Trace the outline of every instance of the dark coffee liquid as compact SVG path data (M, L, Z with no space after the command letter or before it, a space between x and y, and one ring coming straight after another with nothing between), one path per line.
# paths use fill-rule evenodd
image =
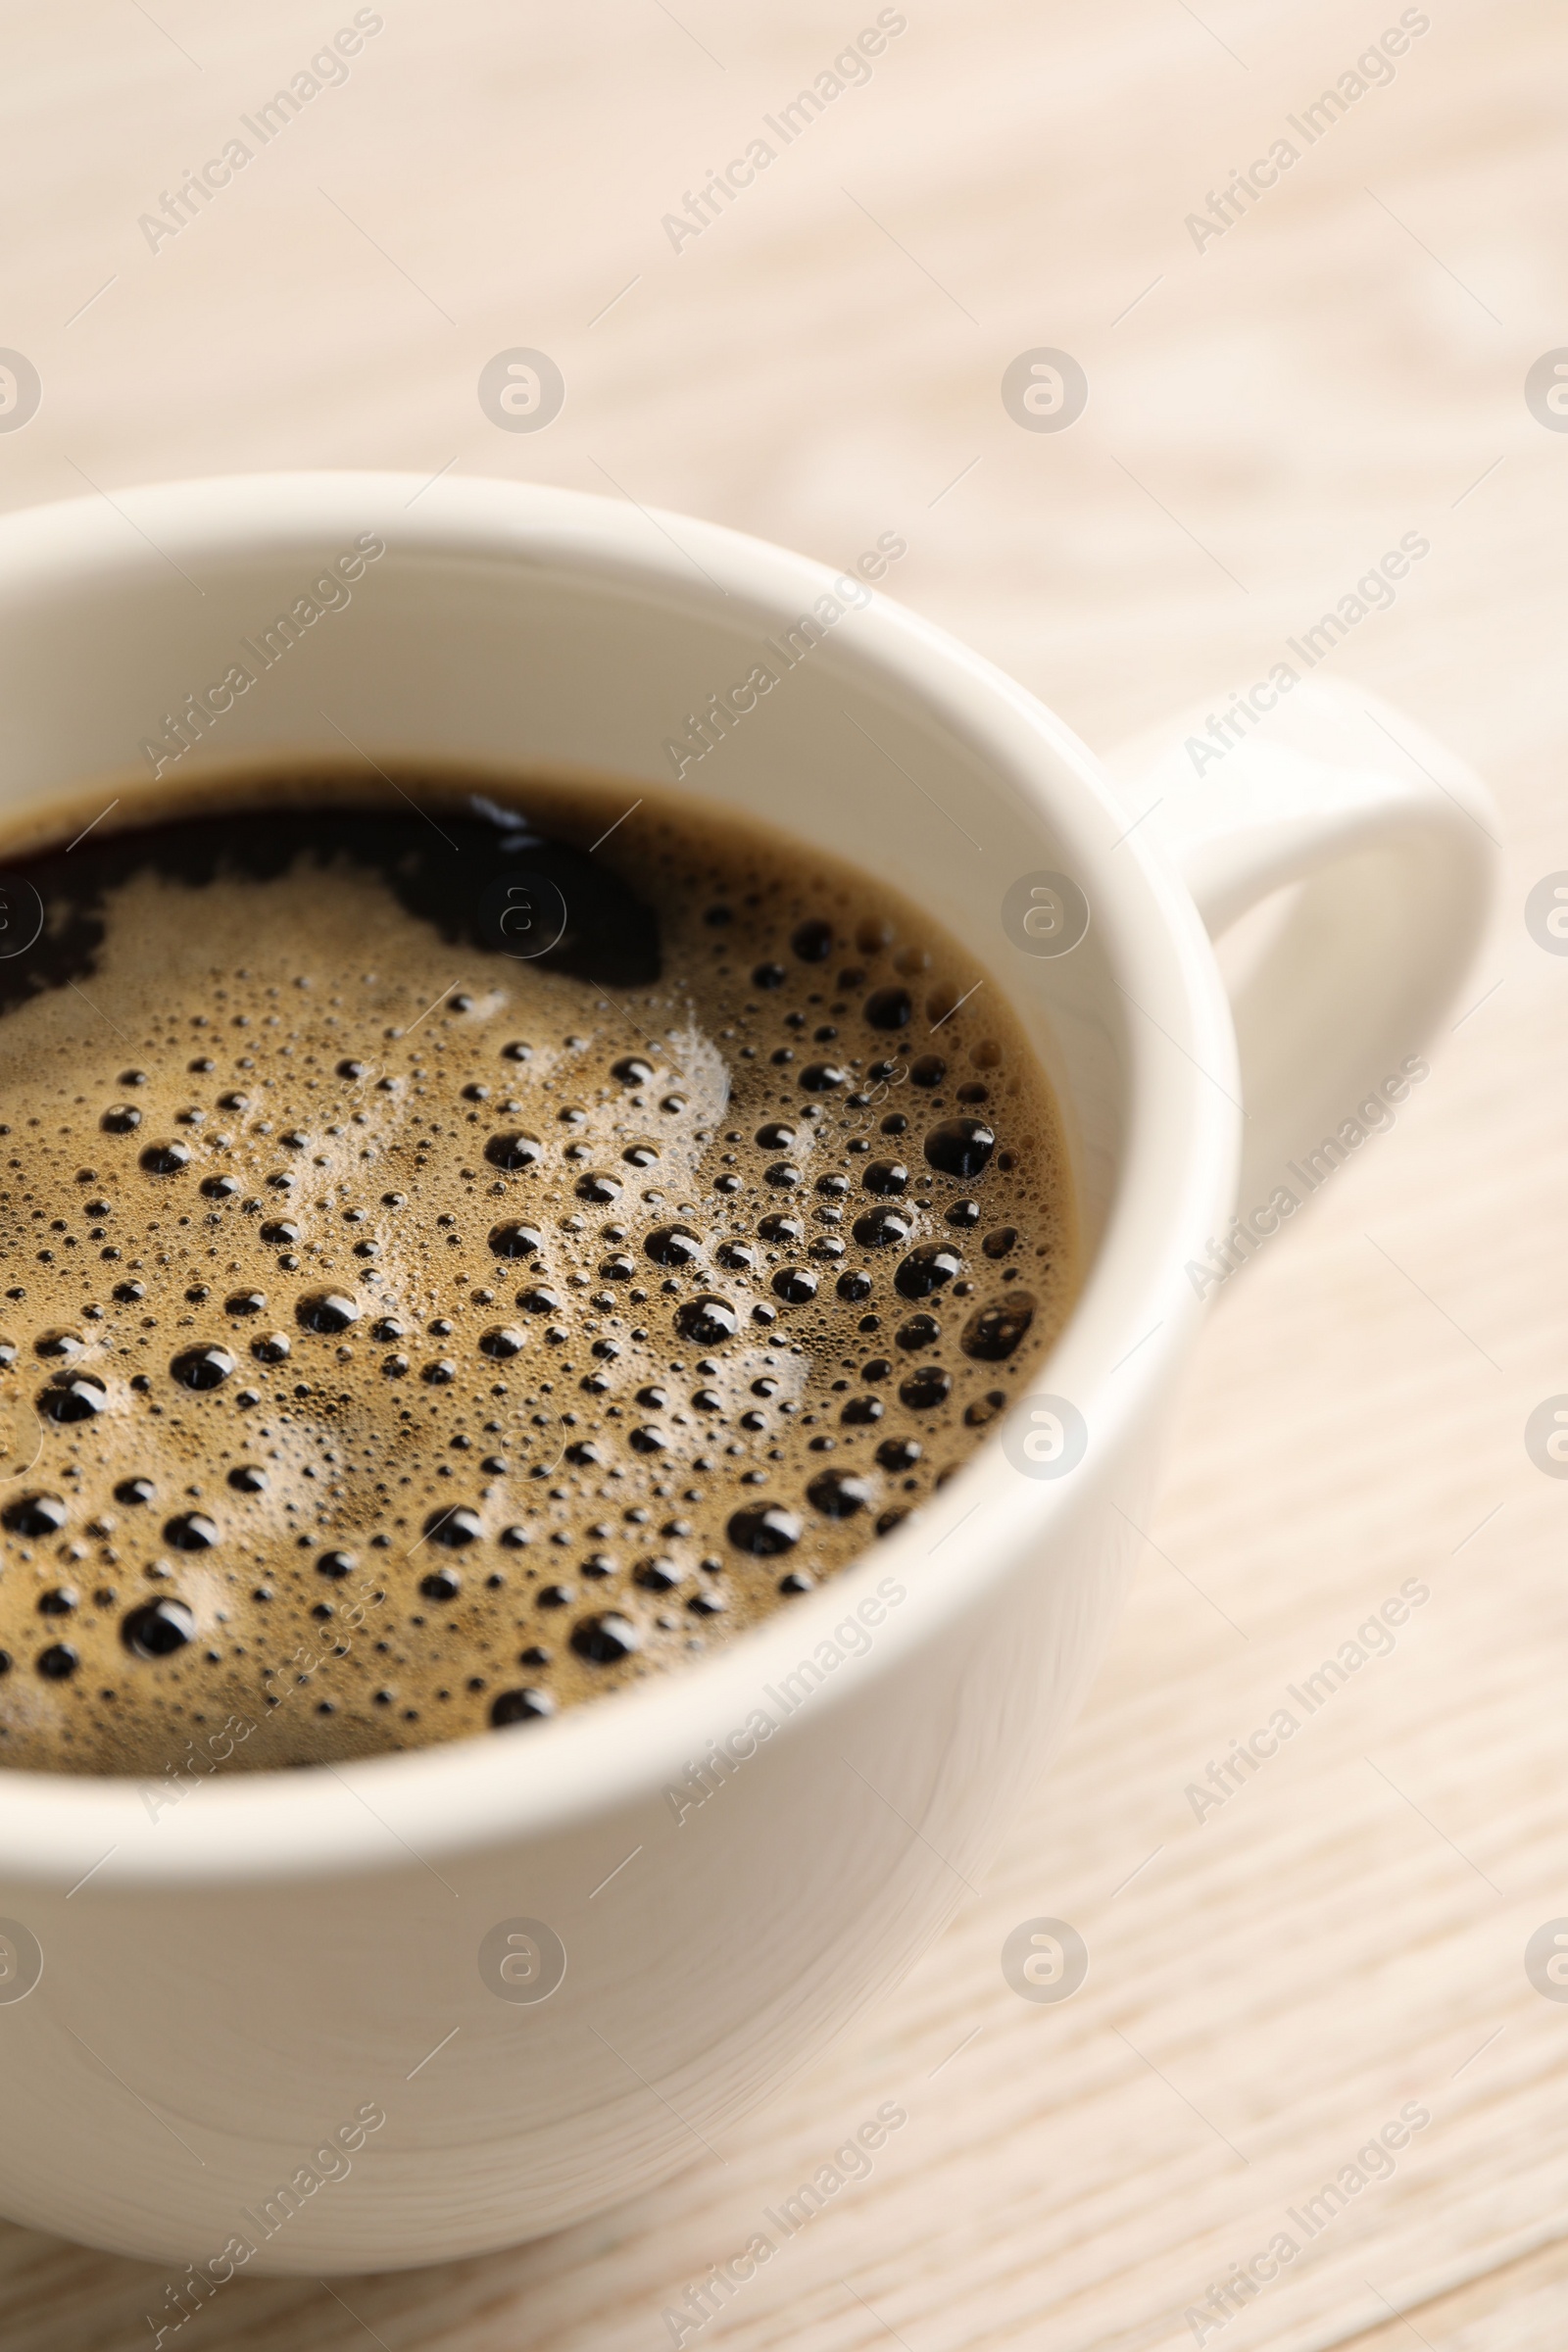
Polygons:
M930 1497L1030 1379L1071 1301L1071 1209L1051 1089L994 988L935 924L870 878L762 832L648 802L601 841L636 796L530 786L511 806L413 773L373 806L341 778L273 778L233 804L4 859L13 907L44 906L37 943L0 960L0 1763L35 1770L155 1775L325 1762L520 1725L705 1654L841 1568Z

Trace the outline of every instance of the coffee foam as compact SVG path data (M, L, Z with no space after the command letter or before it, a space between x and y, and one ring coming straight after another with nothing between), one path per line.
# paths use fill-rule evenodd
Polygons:
M183 818L55 855L4 860L38 888L50 916L35 957L0 965L2 1413L39 1412L38 1457L0 1486L0 1762L34 1770L144 1775L312 1764L517 1726L710 1652L853 1560L948 1479L1032 1376L1068 1308L1076 1277L1070 1198L1051 1087L996 990L935 923L872 878L756 829L645 802L592 858L611 914L578 937L577 964L607 958L647 911L658 933L657 977L633 959L616 975L514 958L421 897L417 861L495 818L445 779L407 773L381 812L345 852L338 778L291 779L257 826L227 816L217 862ZM529 785L530 841L559 845L564 874L631 800Z

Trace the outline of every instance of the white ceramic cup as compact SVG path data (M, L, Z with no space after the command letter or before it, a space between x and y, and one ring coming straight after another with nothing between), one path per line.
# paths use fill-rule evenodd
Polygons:
M133 1782L6 1774L0 1800L0 2209L24 2223L169 2264L189 2308L232 2272L347 2272L453 2258L548 2231L646 2187L725 2139L737 2118L877 1996L937 1935L1070 1720L1116 1612L1147 1502L1158 1427L1239 1203L1251 1252L1307 1153L1390 1098L1468 962L1490 897L1490 804L1471 775L1369 697L1300 685L1213 760L1184 742L1225 743L1204 712L1135 761L1125 791L1039 702L937 628L817 564L721 529L602 499L487 481L331 474L184 483L14 514L0 523L0 806L7 836L93 794L130 818L182 709L192 747L171 772L224 778L270 755L413 760L616 774L648 796L673 787L671 742L719 695L733 717L680 785L695 802L754 814L885 876L943 921L1020 1016L1054 1079L1067 1128L1088 1266L1082 1298L1037 1388L924 1511L845 1573L703 1663L530 1729L332 1770L199 1778L171 1805ZM1293 881L1298 905L1232 1012L1206 934ZM383 547L268 666L246 657L341 556ZM802 616L821 633L753 710L729 693Z

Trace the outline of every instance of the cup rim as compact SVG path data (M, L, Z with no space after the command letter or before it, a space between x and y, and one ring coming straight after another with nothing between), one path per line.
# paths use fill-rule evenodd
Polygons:
M1053 1392L1077 1401L1095 1435L1082 1465L1061 1480L1020 1479L993 1433L917 1517L717 1653L504 1740L492 1733L340 1765L213 1776L179 1808L152 1817L136 1779L0 1771L0 1872L9 1883L69 1889L88 1871L101 1891L405 1871L425 1860L554 1834L656 1798L713 1734L744 1723L749 1710L887 1578L906 1588L866 1651L811 1698L810 1711L844 1709L1015 1573L1024 1557L1062 1544L1105 1499L1201 1317L1182 1263L1229 1210L1240 1140L1236 1045L1222 981L1193 902L1163 853L1135 833L1091 751L1034 696L958 639L891 598L877 592L826 653L933 718L1071 847L1120 991L1153 1026L1128 1025L1125 1139L1115 1195L1078 1300L1048 1361ZM317 553L372 518L395 565L456 558L603 571L630 593L754 616L770 629L832 587L832 567L721 526L580 492L475 477L338 471L208 477L33 508L0 518L0 602L41 576L50 587L141 573L164 559L196 567L270 559L285 544Z

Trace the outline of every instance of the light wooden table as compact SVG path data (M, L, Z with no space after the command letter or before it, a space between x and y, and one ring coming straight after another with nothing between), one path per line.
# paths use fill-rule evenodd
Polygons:
M909 2111L879 2162L694 2341L824 2352L886 2344L1148 2352L1196 2340L1183 2315L1410 2101L1432 2121L1264 2294L1206 2341L1247 2348L1556 2352L1568 2322L1568 2012L1526 1982L1526 1937L1568 1907L1568 1492L1525 1456L1526 1414L1568 1383L1568 967L1525 933L1527 888L1568 862L1560 548L1568 443L1526 410L1525 370L1568 334L1560 11L1547 0L1429 0L1430 29L1223 235L1198 249L1184 220L1350 67L1400 8L1230 0L1002 0L986 12L906 0L907 30L702 234L674 251L660 221L877 14L806 0L768 14L720 0L593 0L572 12L383 0L384 29L199 216L152 251L137 220L312 57L350 9L91 0L83 11L9 11L0 167L9 220L0 335L38 367L44 405L0 450L6 505L198 470L370 464L544 478L712 516L842 562L889 528L908 539L896 592L994 655L1103 746L1198 693L1244 685L1409 529L1432 553L1333 659L1456 742L1496 787L1510 843L1504 916L1428 1084L1215 1315L1186 1395L1135 1600L1089 1709L1047 1788L1027 1791L994 1877L887 2006L699 2168L645 2201L521 2252L396 2278L236 2285L179 2345L594 2352L668 2344L662 2312L885 2097ZM162 2274L0 2229L0 2340L12 2352L100 2352L150 2340ZM1183 1791L1410 1578L1430 1598L1273 1763L1200 1826ZM1088 1985L1059 2009L1018 2000L997 1963L1006 1931L1042 1911L1074 1920L1093 1949ZM1065 347L1089 372L1089 411L1064 434L1021 432L998 395L1005 364L1034 346ZM483 362L519 344L557 358L568 402L548 432L499 432L476 403Z

